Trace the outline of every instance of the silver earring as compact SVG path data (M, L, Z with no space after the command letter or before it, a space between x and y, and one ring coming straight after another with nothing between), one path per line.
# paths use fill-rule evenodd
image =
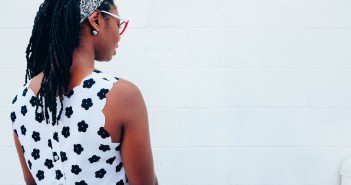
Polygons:
M98 33L96 30L93 30L92 32L95 37Z

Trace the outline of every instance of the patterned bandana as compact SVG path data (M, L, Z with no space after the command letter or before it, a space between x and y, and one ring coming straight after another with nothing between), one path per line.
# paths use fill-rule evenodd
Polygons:
M92 13L99 7L104 0L80 0L80 13L81 11L80 16L81 16L80 23L82 22Z

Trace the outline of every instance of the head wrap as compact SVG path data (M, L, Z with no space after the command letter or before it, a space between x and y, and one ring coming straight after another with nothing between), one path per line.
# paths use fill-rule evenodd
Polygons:
M80 23L84 21L86 18L98 8L104 0L80 0L80 14L81 20L80 18Z

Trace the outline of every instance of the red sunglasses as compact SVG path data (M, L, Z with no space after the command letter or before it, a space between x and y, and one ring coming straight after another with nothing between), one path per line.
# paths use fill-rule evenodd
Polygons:
M119 16L106 11L101 10L100 12L106 13L107 14L111 16L120 20L120 22L118 26L119 28L119 33L121 36L126 29L128 25L129 21L129 20L124 19Z

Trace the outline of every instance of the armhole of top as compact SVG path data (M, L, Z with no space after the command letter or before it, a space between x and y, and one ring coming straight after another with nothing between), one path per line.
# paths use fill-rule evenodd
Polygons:
M120 78L113 76L112 76L107 77L109 76L105 77L105 79L109 79L109 80L111 84L109 85L108 92L107 91L106 96L103 102L103 104L101 112L103 117L104 123L103 127L106 132L108 133L111 144L115 145L117 146L121 144L122 139L121 138L119 142L114 142L112 138L112 134L105 128L106 124L106 116L104 112L102 111L106 108L107 102L107 96L114 87L114 85L122 78ZM124 133L121 133L120 137L124 136L122 134Z

